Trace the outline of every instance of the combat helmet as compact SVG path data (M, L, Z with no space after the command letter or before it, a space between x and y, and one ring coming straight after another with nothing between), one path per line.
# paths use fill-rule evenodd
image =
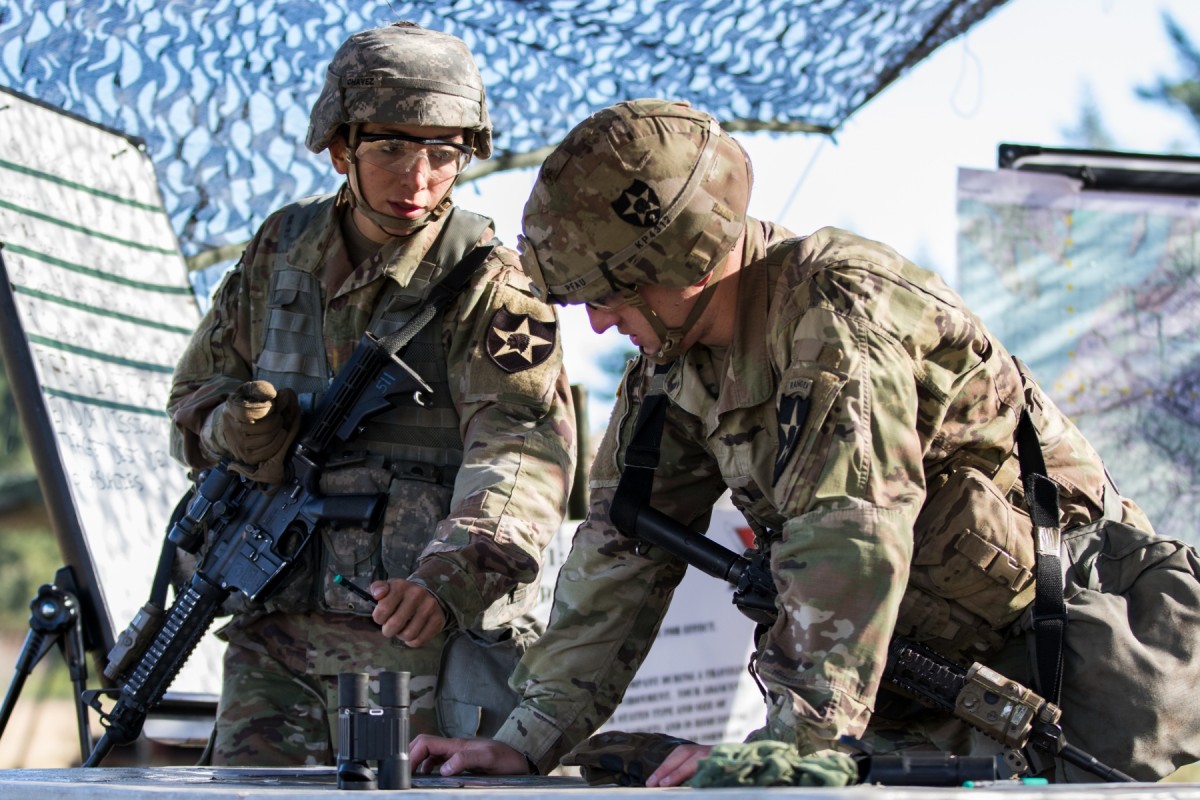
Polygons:
M547 300L563 304L598 301L616 292L641 310L664 344L656 359L673 359L684 337L704 309L724 269L725 257L743 233L752 182L750 162L743 149L711 116L678 101L643 99L619 103L596 113L575 127L544 162L524 210L519 247L523 266ZM708 280L705 289L689 317L680 328L668 329L635 292L638 285L692 286Z
M324 86L312 109L305 145L315 154L324 151L344 127L353 146L359 125L369 122L462 128L476 155L484 160L492 154L492 128L487 109L485 87L478 67L464 41L452 35L420 27L412 22L399 22L388 26L363 31L350 36L337 50L327 70ZM370 219L387 227L407 230L414 229L413 221L403 220L369 209L358 192L356 169L351 162L350 182L357 202ZM446 210L440 207L429 217L416 221L421 225Z

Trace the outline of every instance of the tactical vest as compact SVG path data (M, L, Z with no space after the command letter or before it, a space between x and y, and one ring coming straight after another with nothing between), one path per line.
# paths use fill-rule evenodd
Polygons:
M330 456L320 484L326 494L387 492L388 506L380 531L321 526L313 556L267 604L268 610L300 612L311 608L364 615L373 609L332 579L339 574L362 585L391 577L408 577L420 553L433 538L436 526L449 512L455 478L464 457L458 417L452 401L442 336L444 312L439 311L399 355L433 389L429 405L402 404L374 416L355 437ZM293 388L310 409L332 380L326 357L320 275L290 265L287 254L300 234L328 205L318 197L294 205L282 222L278 252L272 273L263 346L255 365L255 378ZM368 330L381 338L397 331L421 310L431 291L476 243L492 220L455 207L445 221L442 232L405 286L389 279L379 297Z

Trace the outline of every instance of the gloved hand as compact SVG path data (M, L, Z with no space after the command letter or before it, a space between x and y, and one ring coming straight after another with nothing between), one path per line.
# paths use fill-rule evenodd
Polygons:
M268 483L282 482L284 475L283 460L299 429L301 417L298 399L294 391L288 388L278 390L269 382L260 380L243 383L233 394L214 410L213 438L220 449L229 454L234 462L229 468L254 480Z
M622 786L644 786L646 780L666 759L674 749L683 744L695 744L688 740L658 733L638 732L606 731L595 735L575 747L560 760L563 765L580 766L582 778L591 785L603 785L615 783Z

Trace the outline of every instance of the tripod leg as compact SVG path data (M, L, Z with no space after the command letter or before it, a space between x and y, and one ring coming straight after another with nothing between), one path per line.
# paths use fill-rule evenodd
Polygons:
M18 656L14 670L14 676L7 692L3 705L0 709L0 736L3 735L11 715L28 675L53 644L53 640L47 640L46 633L32 628L27 635L21 651Z
M81 762L87 761L92 749L92 739L86 702L82 699L86 691L87 671L86 657L80 620L77 614L73 624L61 642L64 659L67 665L74 689L73 696L80 742Z
M0 712L0 735L2 735L27 677L33 668L54 644L58 645L68 666L73 683L82 757L87 760L91 746L91 736L83 696L86 689L86 656L81 622L76 595L64 586L74 588L74 582L69 566L58 570L55 584L45 584L40 587L38 594L30 603L30 630L17 661L14 678Z

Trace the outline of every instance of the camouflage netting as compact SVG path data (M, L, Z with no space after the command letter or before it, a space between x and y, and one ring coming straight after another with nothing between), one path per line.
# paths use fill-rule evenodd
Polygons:
M345 3L340 0L8 0L0 9L0 83L51 105L144 139L158 172L168 212L187 256L247 239L268 212L285 200L330 189L336 179L325 160L313 157L302 145L309 111L333 51L349 33L404 18L462 37L476 54L488 89L500 166L521 162L505 158L551 146L590 111L621 99L650 96L682 98L726 121L731 129L831 132L908 68L982 18L1005 0L400 0Z

